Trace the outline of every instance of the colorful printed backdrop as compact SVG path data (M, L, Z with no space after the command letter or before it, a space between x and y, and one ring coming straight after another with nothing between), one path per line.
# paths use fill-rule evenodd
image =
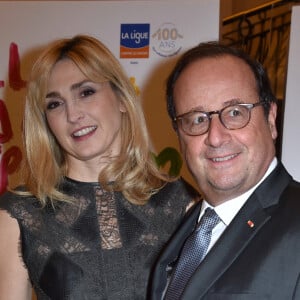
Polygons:
M0 1L0 180L0 193L5 191L8 181L14 185L22 178L18 170L22 157L22 149L21 134L25 87L31 65L46 43L56 38L67 37L82 33L91 34L103 41L121 61L141 97L153 143L154 151L158 153L167 147L177 148L177 140L166 113L164 94L164 85L166 77L178 55L188 48L195 45L204 40L217 39L219 34L219 0L214 0L168 0L164 1Z

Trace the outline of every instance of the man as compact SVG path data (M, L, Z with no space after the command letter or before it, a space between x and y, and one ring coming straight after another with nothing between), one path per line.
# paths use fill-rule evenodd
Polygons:
M222 45L215 41L201 44L185 53L179 60L167 81L167 93L168 111L178 136L182 153L190 171L203 194L204 200L193 208L182 225L160 257L154 271L151 292L151 299L183 300L202 299L225 300L300 299L300 184L295 182L275 155L275 141L277 137L276 120L277 108L276 99L271 90L266 72L258 62L252 60L242 51ZM205 238L208 242L205 248L190 250L190 236L196 226L199 232L205 225L197 225L207 207L211 207L217 220ZM199 260L192 265L185 262L191 259L187 255ZM191 255L191 251L196 251L196 255Z

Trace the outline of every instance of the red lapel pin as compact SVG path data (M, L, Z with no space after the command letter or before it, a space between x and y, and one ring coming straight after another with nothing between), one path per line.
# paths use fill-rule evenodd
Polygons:
M254 227L254 223L250 220L248 220L247 223L250 228L253 228Z

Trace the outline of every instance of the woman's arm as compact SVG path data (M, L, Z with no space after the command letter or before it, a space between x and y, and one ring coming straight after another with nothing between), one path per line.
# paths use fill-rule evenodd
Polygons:
M31 300L31 287L27 271L22 260L20 250L20 231L18 222L14 219L4 210L0 210L0 299L13 300Z

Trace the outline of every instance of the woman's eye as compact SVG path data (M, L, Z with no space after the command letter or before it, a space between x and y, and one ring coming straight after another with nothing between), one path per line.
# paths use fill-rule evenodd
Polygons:
M95 94L95 90L90 88L86 89L84 89L84 90L80 92L80 98L83 98L91 96Z
M52 110L57 108L64 104L63 101L59 100L52 100L48 102L46 106L47 111L48 110Z

